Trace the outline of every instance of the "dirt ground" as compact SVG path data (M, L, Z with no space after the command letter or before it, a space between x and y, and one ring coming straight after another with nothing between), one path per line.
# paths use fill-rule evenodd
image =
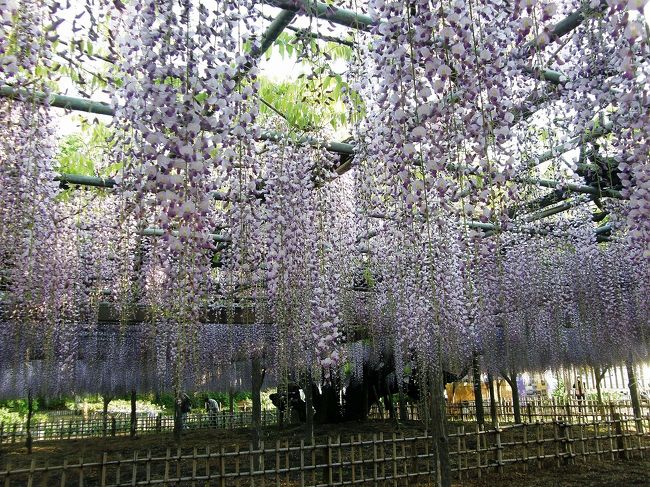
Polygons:
M8 462L13 468L28 467L33 458L39 464L61 465L65 459L78 461L81 456L87 462L100 460L104 451L111 457L119 453L127 455L135 450L142 452L149 450L155 455L164 455L167 448L171 448L174 454L180 446L182 454L191 454L194 447L202 449L208 444L212 448L223 447L228 451L238 444L243 450L250 446L252 431L247 428L229 430L212 430L184 431L180 445L176 445L172 433L146 434L135 438L123 437L93 438L72 440L34 441L32 455L28 457L24 444L0 444L0 471ZM419 421L404 421L397 430L394 422L375 420L364 422L354 422L330 425L316 426L314 432L317 444L326 441L328 436L332 438L341 437L343 442L353 435L362 434L365 438L369 435L383 433L390 436L396 431L406 436L423 435L424 429ZM280 431L274 425L263 428L262 440L268 445L275 445L277 441L295 443L304 437L304 428L300 426L291 426Z
M500 487L511 486L534 487L625 487L650 486L650 451L646 451L644 460L638 456L631 460L598 462L592 458L589 463L583 463L580 458L575 459L576 465L557 467L549 465L540 471L532 467L527 474L520 465L506 466L503 474L483 472L481 480L473 477L454 480L454 487ZM33 455L27 455L23 444L5 445L0 446L0 471L10 464L11 469L28 468L33 458L38 465L61 465L66 458L68 462L75 462L82 458L86 462L99 461L104 451L111 457L119 456L128 457L134 451L144 452L151 449L152 454L164 456L167 448L171 448L174 455L178 450L171 434L147 434L133 439L126 437L55 441L34 441ZM376 421L356 422L316 427L315 434L317 442L340 435L344 442L352 436L361 434L366 438L372 434L390 436L396 431L408 437L421 435L425 432L420 422L404 422L397 430L394 421ZM208 445L212 448L223 448L230 450L237 445L243 450L250 446L251 430L247 429L230 430L205 430L185 432L180 446L182 454L190 454L194 448L201 449ZM299 425L279 431L276 427L265 427L262 438L266 445L274 446L276 441L294 443L299 442L305 432Z
M540 471L532 469L527 473L519 471L510 471L506 469L504 473L500 475L493 473L478 479L457 480L454 485L458 487L504 487L508 486L527 487L650 487L650 458L614 462L610 461L597 463L578 464L571 466L556 467Z

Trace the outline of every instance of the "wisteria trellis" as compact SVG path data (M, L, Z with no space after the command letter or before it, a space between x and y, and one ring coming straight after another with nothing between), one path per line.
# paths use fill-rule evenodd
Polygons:
M350 326L361 325L376 346L393 346L398 365L417 357L420 367L461 367L477 352L491 370L533 370L570 363L589 365L648 357L650 258L650 127L648 27L641 14L644 1L570 2L481 0L340 2L342 7L360 8L375 21L370 29L357 31L349 65L350 85L365 100L366 120L350 128L355 149L352 173L337 177L337 160L323 148L295 145L291 139L260 142L261 130L283 128L282 120L263 121L258 114L260 9L250 0L135 0L127 3L87 0L89 31L107 31L117 82L111 88L115 142L107 159L124 162L114 192L66 192L64 198L55 184L56 116L29 94L48 93L56 80L58 29L68 7L61 2L0 0L0 84L23 90L21 100L0 100L2 139L0 143L0 263L3 312L0 348L3 395L29 388L123 390L128 387L177 390L209 386L216 369L252 354L260 355L281 378L296 370L308 370L327 381L361 356ZM619 183L603 178L588 183L621 189L625 200L595 199L614 231L607 243L597 243L591 211L576 196L570 216L534 222L512 212L540 195L525 182L540 177L532 156L570 138L606 127L609 134L579 152L595 151L617 161ZM577 165L557 154L545 171L563 181L580 181L578 173L588 161L581 155ZM568 34L553 31L559 20L576 11L582 12L582 24ZM121 325L98 323L99 302L109 303ZM468 223L489 224L501 230L488 237ZM549 69L562 73L552 84L539 74ZM214 325L223 316L248 324ZM214 234L226 235L227 244L215 244ZM153 227L161 238L144 235Z

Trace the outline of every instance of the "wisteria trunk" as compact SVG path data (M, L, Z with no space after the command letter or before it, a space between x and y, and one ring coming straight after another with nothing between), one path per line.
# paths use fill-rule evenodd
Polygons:
M444 396L444 392L443 372L438 362L437 366L430 375L431 403L431 427L433 442L433 447L435 448L437 460L437 469L436 474L438 487L451 487L451 469L449 455L449 447L446 429L446 406Z
M312 379L311 370L309 370L306 375L304 388L305 394L306 421L305 424L305 438L308 444L313 444L312 442L314 434L314 417L313 402L312 383Z
M108 406L111 400L112 400L112 396L104 395L102 398L103 402L102 415L102 436L105 437L107 436L107 428L108 410Z
M502 372L501 374L509 385L511 389L512 393L513 409L514 417L515 424L522 424L521 413L518 385L517 382L517 374L514 372L509 375Z
M31 389L28 392L27 400L28 410L26 425L26 431L27 435L26 440L26 446L28 454L32 454L32 446L33 440L31 430L31 422L33 415L33 397Z
M409 416L408 407L406 403L406 394L400 390L399 395L399 418L403 421L409 420Z
M599 406L603 406L601 383L602 379L603 379L606 368L601 369L599 366L594 367L595 377L595 382L597 394L597 399Z
M498 423L498 417L496 399L495 395L494 380L492 375L489 371L487 375L488 379L489 390L490 402L490 413L493 427L496 427Z
M628 377L628 384L634 416L637 421L637 428L641 433L642 431L643 424L640 420L642 417L641 407L637 381L635 367L631 360L626 361L626 366Z
M480 358L479 354L475 352L473 355L472 362L473 385L477 422L481 428L483 427L485 422L484 415L482 391L480 364Z
M137 424L136 397L136 390L132 388L130 397L131 401L130 424L130 437L135 437L136 433Z
M180 443L182 430L182 419L181 404L180 395L178 392L175 394L174 417L174 428L173 432L176 443Z
M254 355L251 360L252 366L252 416L253 438L253 448L258 450L261 437L261 389L263 378L260 356Z

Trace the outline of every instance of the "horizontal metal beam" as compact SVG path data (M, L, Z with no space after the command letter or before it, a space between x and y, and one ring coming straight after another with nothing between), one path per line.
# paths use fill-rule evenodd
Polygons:
M375 25L379 24L378 20L366 15L325 3L311 0L265 0L266 4L279 8L299 13L305 15L312 15L332 23L361 30L369 30ZM580 8L557 23L552 30L550 35L553 40L564 36L576 28L584 21L585 15L585 8ZM529 52L532 45L526 45L526 52Z
M523 217L523 221L527 222L531 222L540 220L569 210L580 204L585 203L585 201L580 201L573 200L569 201L566 201L556 206L551 207L538 212L527 215Z
M565 183L552 180L536 178L518 178L517 181L538 186L549 188L556 188L561 187L569 191L574 192L593 195L597 197L609 197L619 199L623 199L622 193L620 191L609 188L605 188L603 189L592 186L572 183Z
M483 237L490 237L496 234L504 231L508 232L521 233L544 236L549 234L549 231L544 229L524 228L517 228L505 230L493 224L473 221L466 223L468 228L484 231ZM604 242L609 241L612 229L610 225L606 225L595 229L594 233L598 242ZM360 245L361 241L366 240L378 235L381 232L373 231L358 239L357 240L357 251L361 253L369 253L370 251L367 245ZM561 210L562 211L566 211L566 208Z
M311 39L320 40L327 42L341 44L350 47L354 47L355 45L354 41L348 40L326 35L321 33L310 31L309 29L299 28L294 26L288 25L285 29L295 32L297 38L302 38L306 37Z
M548 161L583 144L590 142L596 139L609 134L613 131L613 124L609 123L601 127L597 127L588 133L578 135L540 155L531 158L525 163L527 168L531 168Z
M87 99L62 95L54 94L47 95L41 92L32 92L22 89L16 89L5 85L0 87L0 97L4 97L12 99L29 100L33 100L51 107L104 115L113 116L115 112L108 104ZM339 142L330 142L324 141L311 137L301 137L296 139L296 143L305 144L318 148L322 148L331 152L339 154L350 155L354 155L354 148L351 144ZM268 131L261 134L259 138L260 141L276 141L287 140L283 134Z
M529 213L535 211L540 210L547 207L561 202L566 199L566 195L564 191L556 190L530 201L529 201L522 205L514 205L507 208L506 211L507 215L512 219L523 212Z
M568 210L586 201L568 201L557 206L535 213L529 215L522 220L526 223L531 223ZM505 231L528 232L530 230L522 229L504 230L498 225L490 223L474 221L470 221L465 224L469 228L486 232L484 236L491 236L498 232ZM356 242L358 245L361 241L370 239L382 233L377 230L372 230L363 235L358 237ZM377 214L372 214L370 217L386 219L385 215ZM539 231L531 228L530 232L535 232L539 233ZM596 234L600 234L597 230ZM601 233L605 231L600 230Z
M262 132L260 136L260 140L265 141L271 141L278 142L283 141L294 142L298 144L306 144L316 148L322 148L330 152L339 154L352 156L355 153L354 146L348 143L338 142L331 142L319 140L315 138L307 136L300 137L293 141L287 138L282 134L275 132Z
M10 98L15 100L34 101L41 103L47 106L102 115L114 116L114 109L106 103L94 101L88 99L56 94L48 94L38 91L32 91L24 89L18 89L5 85L0 85L0 97Z
M149 236L160 237L168 233L165 230L157 228L145 228L140 234L144 236ZM217 234L211 234L212 239L216 242L223 243L228 243L232 241L231 237ZM170 233L174 236L178 236L178 231L173 231Z
M106 188L110 189L115 187L116 181L112 178L106 178L90 176L61 173L53 179L58 182L59 182L63 185L69 185L67 184L95 187Z
M353 11L325 3L311 0L264 0L266 4L286 10L305 15L311 15L320 19L336 24L361 30L369 30L378 23L368 15L360 14Z
M524 234L544 236L549 235L550 231L545 229L523 228L516 228L505 231ZM594 234L598 242L609 241L609 237L611 234L612 229L610 225L604 225L606 226L595 228ZM483 228L481 228L487 232L483 236L487 238L505 230L503 230L495 227L494 231Z
M585 14L591 9L588 3L584 3L579 9L571 13L566 17L558 22L549 33L550 41L554 41L568 34L580 26L585 19ZM522 57L530 55L536 44L535 40L532 42L528 42L523 48ZM601 0L599 5L601 9L607 8L607 0Z
M580 25L585 19L585 13L590 9L589 4L585 3L581 8L575 11L556 24L550 34L551 39L554 40L564 36L572 31ZM601 0L600 5L601 9L607 8L607 4L606 0Z
M554 70L546 69L541 69L541 70L529 68L524 71L540 79L556 85L564 83L568 80L567 76L560 72Z
M63 186L72 185L95 187L111 189L115 187L118 183L112 178L105 178L93 176L71 174L67 173L62 173L54 178L55 181L60 182ZM215 200L222 201L229 201L226 195L220 192L214 191L209 193Z

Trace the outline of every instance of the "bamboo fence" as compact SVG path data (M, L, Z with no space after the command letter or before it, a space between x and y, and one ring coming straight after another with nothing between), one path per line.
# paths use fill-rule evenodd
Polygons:
M135 452L127 456L109 457L106 453L100 458L87 461L82 458L55 466L39 465L33 460L28 468L12 469L10 465L0 472L0 485L5 487L51 485L63 487L92 486L104 487L161 485L166 486L304 486L382 485L405 486L429 483L435 478L435 455L433 438L425 433L420 436L406 438L397 434L364 436L355 435L345 439L338 437L315 443L279 441L271 445L260 442L259 447L201 448ZM558 421L527 423L482 430L477 426L459 425L449 436L451 464L457 477L481 476L489 472L501 472L515 467L526 470L581 463L644 458L650 448L650 434L640 432L639 420L615 420L573 424Z
M130 415L122 413L107 416L105 424L103 416L97 415L87 419L81 417L42 422L33 422L31 426L32 441L76 439L109 436L124 436L130 434ZM252 412L243 411L234 413L222 412L212 414L188 414L184 424L185 429L196 430L213 428L232 429L249 427L252 423ZM158 414L153 416L136 415L136 433L141 434L172 431L174 427L174 416ZM10 424L0 423L0 443L14 443L24 441L27 436L27 430L25 425L21 423L14 423ZM276 424L276 410L262 410L261 422L263 426Z
M606 419L613 420L613 414L617 414L623 419L631 419L635 418L631 401L619 401L600 404L596 400L570 401L554 398L547 399L530 399L520 404L520 409L522 421L530 423L540 421L592 422ZM477 420L476 413L476 405L474 401L447 404L447 417L449 421L475 422ZM514 404L510 401L496 402L497 420L500 424L509 423L515 423ZM423 419L419 413L417 405L409 404L406 408L407 417L401 419L418 420ZM646 418L650 415L650 401L641 401L641 417ZM489 401L484 401L483 405L484 415L488 423L491 419ZM375 405L371 411L371 417L378 418L388 416L385 411L381 413Z
M573 423L583 423L614 419L614 414L623 419L634 419L631 401L619 401L615 403L599 404L595 401L564 401L553 398L549 400L529 400L521 404L522 421L530 423L536 422L561 421ZM124 436L130 434L130 417L128 413L109 414L106 420L106 431L104 431L104 417L100 414L96 414L89 418L77 417L62 417L56 420L32 423L31 432L33 441L75 439L108 436ZM233 412L223 411L213 415L197 413L188 415L184 426L191 430L215 428L226 429L233 429L250 427L252 423L252 411ZM138 414L136 420L136 434L142 434L172 431L174 426L173 416L169 415L150 415ZM476 422L476 405L472 402L447 404L447 417L450 422ZM0 443L15 443L25 441L27 435L26 426L22 423L0 423ZM514 408L511 402L503 401L497 404L497 423L502 424L514 423ZM275 409L262 411L261 421L263 426L277 424L277 413ZM400 419L421 420L417 405L409 404L406 410L406 418ZM641 405L642 418L650 418L650 402L644 401ZM386 412L381 412L375 407L371 412L370 417L375 419L388 416ZM484 402L484 411L486 422L491 422L489 402Z

